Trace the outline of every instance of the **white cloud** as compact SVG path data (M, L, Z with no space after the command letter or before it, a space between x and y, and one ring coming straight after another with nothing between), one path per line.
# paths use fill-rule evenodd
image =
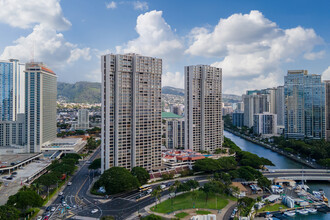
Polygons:
M149 7L148 6L147 2L146 2L137 1L133 2L134 9L137 10L141 10L143 11L148 10Z
M314 60L323 58L325 54L325 52L323 49L322 51L316 52L309 52L304 54L304 58L308 60Z
M157 11L153 10L144 14L138 15L136 29L139 37L126 43L124 46L117 46L116 49L118 53L137 53L149 56L155 56L169 60L175 59L182 54L183 46L181 41L174 33L171 28L166 22L162 16L162 11Z
M184 86L184 75L179 72L171 73L173 72L167 72L163 74L162 79L162 86L170 86L178 88L183 88Z
M60 5L59 0L0 0L0 22L8 24L14 27L24 28L24 29L33 27L36 24L44 24L58 30L64 30L70 28L71 24L64 16Z
M112 1L108 3L106 3L106 8L109 9L113 9L117 8L117 6L116 2Z
M75 45L66 41L65 40L63 34L59 33L55 30L50 27L41 24L34 27L32 33L25 37L21 37L14 41L15 45L6 47L0 57L2 59L17 58L24 62L30 61L34 57L34 61L41 61L54 68L63 68L67 64L69 64L82 58L86 60L91 60L90 52L90 48L79 48Z
M322 74L322 80L330 80L330 65Z
M219 23L215 26L213 30L209 30L206 28L195 28L190 32L191 44L185 53L193 55L209 57L215 57L221 60L212 64L223 69L223 78L227 80L233 79L232 83L228 85L224 85L225 92L236 89L236 93L243 93L246 85L253 88L268 87L277 82L282 78L275 74L281 74L280 65L286 62L291 62L298 58L303 57L306 59L316 59L322 57L325 52L312 52L316 45L323 43L323 40L315 33L313 29L306 29L299 26L291 29L280 29L277 24L269 20L259 11L252 11L248 14L234 14L225 19L220 19Z

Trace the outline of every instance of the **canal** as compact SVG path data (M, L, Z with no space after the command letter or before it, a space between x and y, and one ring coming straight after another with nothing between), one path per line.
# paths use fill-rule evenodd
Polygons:
M273 162L274 166L267 166L268 168L275 169L299 169L303 168L310 169L310 168L304 165L290 159L284 156L270 150L254 143L248 141L227 131L224 131L224 136L231 139L235 144L239 146L242 150L250 152L258 155L258 156L266 158ZM312 190L316 190L323 189L329 199L330 195L330 186L329 182L318 182L312 181L314 182L307 182L307 184ZM316 215L300 216L299 215L294 218L295 220L302 219L317 219L321 220L330 219L330 214L324 214L320 213Z

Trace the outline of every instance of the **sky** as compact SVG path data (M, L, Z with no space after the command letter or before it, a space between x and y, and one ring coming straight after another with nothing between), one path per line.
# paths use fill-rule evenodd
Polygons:
M236 0L228 1L218 0L190 1L183 0L117 1L95 0L0 0L0 59L16 58L23 62L35 61L43 62L56 72L59 81L64 82L90 81L99 82L101 78L100 63L100 56L109 53L136 53L163 59L163 70L162 85L184 88L184 66L200 64L210 65L222 68L223 80L223 92L240 95L249 89L259 89L283 85L283 77L289 69L305 69L314 74L322 74L322 79L330 79L330 1L326 0L307 1L285 0Z

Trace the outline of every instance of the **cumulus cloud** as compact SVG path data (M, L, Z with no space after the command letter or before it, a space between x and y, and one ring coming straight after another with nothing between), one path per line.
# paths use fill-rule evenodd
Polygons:
M306 59L316 59L322 57L324 53L323 51L317 52L312 51L316 45L322 44L323 40L315 33L313 29L306 29L299 26L291 29L282 29L275 23L264 17L262 13L258 11L252 11L248 14L234 14L225 19L220 19L219 23L211 30L204 28L195 28L190 32L191 44L185 53L197 56L214 57L219 58L219 61L212 64L223 69L223 77L228 80L235 79L234 83L229 86L224 85L225 91L236 87L238 89L236 93L241 93L244 88L241 83L247 84L253 87L268 87L281 78L276 76L276 74L281 74L280 65L284 62L291 62L298 58L303 57Z
M0 0L0 22L8 24L14 27L25 28L32 28L36 24L44 24L58 30L64 30L70 28L71 24L64 16L60 5L59 0Z
M174 72L176 73L171 72L167 72L162 75L162 86L170 86L178 88L183 88L184 86L184 75L179 72Z
M109 9L113 9L117 8L117 6L116 2L112 1L108 3L106 3L106 8Z
M34 61L42 61L51 67L60 68L75 61L82 58L86 60L91 60L90 52L90 48L84 48L80 49L75 45L65 40L63 34L55 32L57 30L45 25L41 24L35 26L32 33L25 37L21 37L14 41L15 45L6 47L0 57L2 59L17 58L24 62L31 60L34 56Z
M155 56L169 60L172 60L182 54L183 48L183 44L179 38L175 34L172 30L170 26L166 22L162 16L162 11L153 10L144 14L138 15L136 29L139 37L126 43L124 46L117 46L116 49L118 53L137 53L149 56Z
M322 80L330 80L330 65L322 74Z
M148 3L146 2L136 1L134 2L133 3L134 9L136 10L140 10L144 11L148 10L149 6L148 8Z

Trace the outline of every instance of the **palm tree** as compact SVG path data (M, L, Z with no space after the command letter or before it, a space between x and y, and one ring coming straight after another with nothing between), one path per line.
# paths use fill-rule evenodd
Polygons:
M175 188L175 196L176 198L176 194L178 189L181 184L181 182L177 180L176 180L173 185Z
M33 184L32 185L33 189L37 191L37 192L39 196L39 191L42 190L42 185L37 182Z
M169 190L170 194L171 206L173 209L173 199L171 194L174 192L175 192L176 189L175 188L173 185L171 185L168 190Z
M156 209L157 207L157 201L158 199L160 204L161 189L160 186L158 186L152 191L151 196L155 198L156 202Z
M195 190L191 192L191 197L193 204L193 208L195 208L195 202L197 199L198 194L197 191L195 191Z

